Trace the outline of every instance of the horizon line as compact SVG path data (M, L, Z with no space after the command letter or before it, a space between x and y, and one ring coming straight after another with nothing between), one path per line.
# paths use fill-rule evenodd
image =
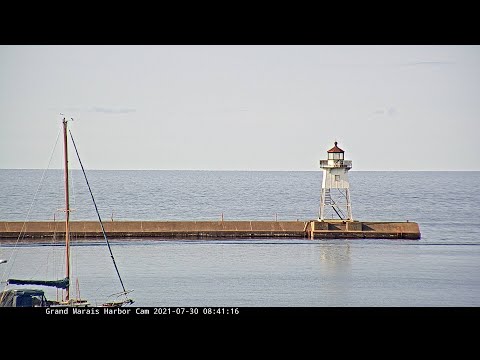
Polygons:
M309 170L304 170L294 169L290 170L270 169L155 169L151 168L137 169L106 169L92 168L90 169L86 169L86 171L207 171L218 172L222 171L229 172L236 172L234 171L243 172L321 172L321 169ZM400 170L396 169L382 170L377 169L363 170L358 170L352 169L348 172L415 172L479 172L480 170L468 169L459 169L437 170L439 169L430 170L426 169L422 170ZM0 170L63 170L65 169L57 167L48 169L40 168L0 168ZM70 170L82 170L79 168L70 168Z

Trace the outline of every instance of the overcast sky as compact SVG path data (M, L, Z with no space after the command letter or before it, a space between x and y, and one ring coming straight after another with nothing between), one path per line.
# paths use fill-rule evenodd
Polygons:
M480 46L211 46L0 46L0 168L46 168L61 124L61 113L74 120L70 126L86 169L298 170L319 170L318 160L325 158L334 141L346 151L345 158L353 161L353 170L480 170ZM61 141L57 148L61 156Z

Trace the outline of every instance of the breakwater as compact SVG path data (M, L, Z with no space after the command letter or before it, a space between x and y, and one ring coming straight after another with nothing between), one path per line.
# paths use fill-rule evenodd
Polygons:
M308 220L304 221L110 221L104 222L105 231L108 237L117 238L142 237L150 237L172 239L258 238L296 238L319 239L376 239L420 239L420 232L419 225L414 222L374 222L352 221L329 221ZM0 225L0 239L9 239L21 237L25 239L29 239L64 236L65 228L65 223L58 221L39 221L25 222L3 221ZM94 238L103 236L100 223L95 221L70 221L69 226L70 234L78 238Z

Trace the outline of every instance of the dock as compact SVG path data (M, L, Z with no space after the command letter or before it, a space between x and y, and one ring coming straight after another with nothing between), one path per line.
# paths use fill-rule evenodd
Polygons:
M256 239L260 238L307 239L407 239L418 240L421 236L418 223L412 222L371 222L334 220L328 221L309 220L298 221L104 221L105 234L110 238L146 238L173 239L222 239L229 238ZM32 221L28 222L2 221L0 225L0 241L4 239L34 239L54 237L63 238L65 231L65 223L60 221ZM85 239L103 237L102 230L99 221L70 221L69 228L71 236L77 239Z

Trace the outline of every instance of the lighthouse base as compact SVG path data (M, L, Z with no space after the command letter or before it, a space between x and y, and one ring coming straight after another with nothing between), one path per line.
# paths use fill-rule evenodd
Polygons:
M417 223L413 222L371 222L349 221L328 220L324 221L310 221L310 239L357 238L368 238L377 239L381 238L396 239L420 239L421 234Z

